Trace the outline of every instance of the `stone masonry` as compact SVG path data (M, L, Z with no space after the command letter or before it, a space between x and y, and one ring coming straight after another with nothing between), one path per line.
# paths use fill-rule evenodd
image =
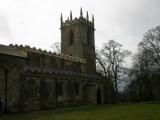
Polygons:
M92 15L92 21L89 21L88 12L86 18L83 17L83 13L81 9L79 18L72 19L72 11L70 14L70 18L64 22L61 14L61 49L62 53L60 54L53 53L49 51L33 48L27 45L26 46L20 45L14 45L10 44L10 46L0 45L0 96L2 99L4 106L4 112L25 112L35 110L46 109L50 109L58 107L71 106L85 105L92 104L102 104L106 102L106 83L102 77L96 73L95 60L94 22L94 19Z

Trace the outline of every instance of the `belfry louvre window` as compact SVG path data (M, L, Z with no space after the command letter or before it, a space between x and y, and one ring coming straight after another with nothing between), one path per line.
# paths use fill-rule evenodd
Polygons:
M80 87L80 83L78 82L74 82L74 87L75 95L78 96L80 95L80 89L79 91Z
M74 34L72 30L70 30L70 39L69 43L71 46L74 42Z
M57 96L63 96L63 81L58 81L57 84Z
M91 30L89 28L87 31L87 44L90 45L91 43L92 38L90 37L92 37L91 34Z

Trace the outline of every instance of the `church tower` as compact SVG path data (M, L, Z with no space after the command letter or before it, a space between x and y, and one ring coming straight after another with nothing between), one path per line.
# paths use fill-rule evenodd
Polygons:
M83 17L83 12L81 7L80 13L80 17L78 18L72 18L72 11L70 11L70 16L67 20L63 21L62 13L61 16L61 50L62 54L72 55L70 56L72 56L86 59L87 71L88 73L92 73L93 75L96 71L95 58L95 48L94 31L94 17L92 14L92 21L89 20L89 16L87 11L86 17L87 18Z

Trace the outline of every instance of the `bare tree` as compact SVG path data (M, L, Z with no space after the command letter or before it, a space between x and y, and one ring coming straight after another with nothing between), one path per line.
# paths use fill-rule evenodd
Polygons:
M111 77L110 64L105 57L102 56L104 55L102 55L100 50L96 49L96 66L97 72L101 74L103 76L104 76L105 79L107 83L107 97L108 103L111 103L113 101L112 98L113 88L112 90L113 87Z
M153 66L154 68L154 62L150 59L152 59L151 57L152 55L149 50L145 49L142 49L140 47L138 53L134 56L133 61L134 61L133 63L132 72L132 76L136 76L136 78L133 82L132 80L132 85L134 82L134 85L137 84L137 87L139 94L141 100L147 99L145 100L153 100L154 97L153 92L152 81L151 77ZM143 96L142 94L143 92Z
M60 54L61 52L60 43L58 42L56 42L52 44L51 47L53 50L53 52Z
M132 69L131 67L130 74L130 78L134 78L130 80L132 81L128 87L131 92L130 95L134 97L131 98L137 98L142 101L154 100L159 98L157 94L159 90L159 83L156 81L159 81L159 78L155 78L154 73L156 71L160 71L160 26L157 27L149 30L145 33L145 34L142 40L139 44L138 46L138 50L137 54L134 55ZM134 96L135 95L137 96Z
M140 42L139 47L142 47L140 48L147 50L145 51L150 51L150 55L155 64L154 63L155 67L158 66L157 68L160 72L160 26L156 26L158 27L151 29L147 32L145 34L143 38L142 42Z
M113 81L113 84L115 91L116 96L118 93L118 82L119 76L123 75L120 73L124 72L123 65L124 62L126 57L128 57L131 53L130 51L122 49L122 45L120 43L113 41L115 40L110 40L108 43L104 44L103 49L102 47L101 53L102 57L106 60L107 63L108 61L107 68L109 72L110 70L111 75L110 75Z
M97 71L107 78L109 77L110 70L110 66L108 61L107 63L107 59L105 59L102 55L100 50L96 49L96 65Z

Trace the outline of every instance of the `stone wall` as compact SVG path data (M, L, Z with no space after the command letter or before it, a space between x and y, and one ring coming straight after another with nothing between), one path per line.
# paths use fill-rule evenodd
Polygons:
M17 111L17 110L19 107L19 101L20 85L19 86L20 81L23 81L22 77L21 79L21 74L23 70L23 66L24 66L26 62L24 58L12 56L1 54L0 55L0 96L2 99L4 110L7 112L12 112Z
M85 66L86 66L85 63L83 63L79 61L80 62L73 61L68 59L60 58L53 56L43 54L34 52L27 52L27 65L33 67L37 67L41 68L44 67L42 68L56 69L56 68L58 69L72 71L80 72L84 72L86 71Z
M84 105L93 104L97 104L97 90L100 89L101 93L101 103L104 103L103 98L103 84L100 82L95 82L84 80L75 76L74 77L70 76L57 75L53 74L44 74L30 73L26 73L26 78L21 84L21 105L25 107L20 111L27 111L43 109L49 109L57 107ZM62 92L60 96L58 93L58 83L62 81ZM75 87L79 86L78 87L78 88ZM75 92L77 91L78 93Z
M19 56L10 55L6 54L0 54L0 96L2 99L4 106L4 112L24 112L43 109L50 109L58 107L92 104L97 104L97 99L104 103L104 94L103 96L104 88L103 83L101 77L93 74L88 74L86 70L86 65L85 60L64 55L58 55L39 50L26 47L15 46L11 46L6 48L13 48L13 54L15 49ZM59 84L60 82L62 86L60 88ZM21 57L21 51L23 54ZM97 97L100 96L100 99Z

